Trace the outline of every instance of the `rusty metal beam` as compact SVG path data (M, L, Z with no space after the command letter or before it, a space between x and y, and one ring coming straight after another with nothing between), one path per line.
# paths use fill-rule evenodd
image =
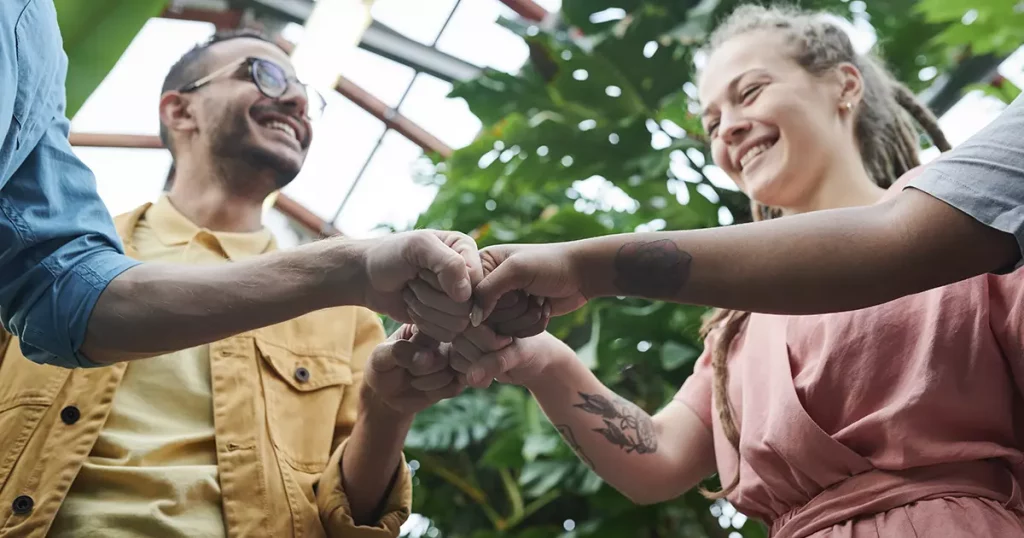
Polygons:
M452 149L439 139L383 102L379 99L349 80L340 76L335 87L336 91L383 122L389 128L403 135L426 151L435 152L445 158L451 155Z
M523 18L536 22L541 22L549 15L548 11L536 3L532 0L500 0Z
M145 149L163 149L159 136L143 135L108 134L88 133L71 133L69 139L73 146L84 147L128 148ZM277 193L274 206L277 210L298 223L314 234L324 237L340 235L340 231L330 223L324 220L297 202L282 193Z
M334 89L343 96L381 121L389 128L394 130L419 146L425 151L435 152L446 158L450 156L453 150L438 138L431 134L414 122L402 115L375 96L346 78L340 75ZM277 35L276 41L284 50L290 53L295 45Z

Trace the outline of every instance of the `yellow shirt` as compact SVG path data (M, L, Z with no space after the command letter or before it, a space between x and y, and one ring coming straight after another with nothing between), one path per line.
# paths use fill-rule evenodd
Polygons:
M360 408L359 393L368 356L386 338L378 315L362 307L346 306L319 310L280 323L231 336L204 347L207 352L178 354L180 361L152 359L97 368L69 369L35 363L22 356L17 339L0 330L0 537L43 538L61 533L76 538L134 536L201 536L220 517L221 533L237 538L396 538L411 509L411 475L403 460L379 521L359 526L352 519L340 467ZM246 246L246 234L213 234L195 229L163 199L114 218L128 257L151 260L173 251L190 263L224 263L260 249ZM210 397L215 448L210 446ZM268 237L267 251L276 248Z
M107 420L55 518L49 537L60 538L157 536L161 537L218 538L225 535L217 470L209 344L128 364ZM200 229L174 208L165 195L139 221L131 238L143 260L194 264L217 263L262 254L273 247L273 236L267 229L251 233L224 233Z

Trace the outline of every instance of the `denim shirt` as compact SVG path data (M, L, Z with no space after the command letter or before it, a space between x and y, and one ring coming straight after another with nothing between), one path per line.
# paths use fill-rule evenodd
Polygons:
M0 320L9 332L19 337L24 355L34 361L66 367L96 366L78 353L93 306L108 283L120 273L138 263L125 256L108 211L98 195L93 174L73 153L68 138L70 123L65 116L65 82L67 62L52 0L1 0L0 5L0 207Z

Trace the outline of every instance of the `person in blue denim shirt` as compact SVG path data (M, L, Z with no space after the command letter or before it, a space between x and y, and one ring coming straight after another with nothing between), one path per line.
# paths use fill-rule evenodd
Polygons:
M97 193L93 173L75 156L68 140L69 121L65 116L65 82L67 62L52 0L3 0L0 4L0 274L0 320L7 331L20 338L23 353L33 361L67 367L90 367L161 354L202 344L330 306L362 305L411 323L401 293L422 268L436 274L451 299L468 303L473 281L481 277L475 242L464 234L418 230L373 241L333 239L223 267L206 268L182 265L139 263L125 256L110 216Z

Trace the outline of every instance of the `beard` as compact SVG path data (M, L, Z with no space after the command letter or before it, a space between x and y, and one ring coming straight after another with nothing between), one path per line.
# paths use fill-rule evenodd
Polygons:
M280 154L272 149L264 147L256 142L257 133L253 129L254 124L247 114L235 114L232 118L220 123L220 127L211 134L211 148L213 155L233 164L232 168L254 171L260 176L267 177L273 182L273 190L280 190L294 180L301 169L301 163L296 163L294 159ZM253 187L249 174L225 174L226 179L245 182L245 187Z

